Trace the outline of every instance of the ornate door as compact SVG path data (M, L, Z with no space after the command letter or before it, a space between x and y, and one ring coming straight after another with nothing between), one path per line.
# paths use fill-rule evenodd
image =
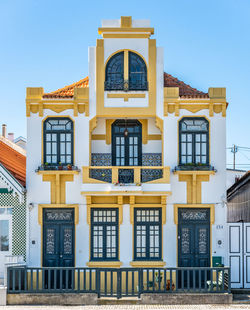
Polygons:
M196 209L184 208L178 210L178 267L210 267L210 218L209 209Z
M74 265L74 209L44 209L43 214L43 266L48 267L73 267Z

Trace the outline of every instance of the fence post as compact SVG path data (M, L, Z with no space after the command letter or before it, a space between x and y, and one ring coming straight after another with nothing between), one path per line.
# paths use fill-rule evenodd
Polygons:
M138 283L139 281L138 286L139 284L138 291L138 297L139 299L143 291L143 269L140 268L138 271L139 275L139 279Z
M120 299L122 297L121 294L121 270L117 270L117 299Z
M100 292L101 294L100 289L100 271L97 267L96 272L96 290L98 298L100 298Z

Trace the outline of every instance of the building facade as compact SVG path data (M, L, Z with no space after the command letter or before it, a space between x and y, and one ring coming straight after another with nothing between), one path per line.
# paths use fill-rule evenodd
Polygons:
M226 189L226 88L209 88L208 93L199 91L164 72L163 48L157 47L156 40L152 38L154 31L148 20L134 20L130 17L122 17L118 20L106 20L98 30L99 36L96 46L89 48L89 75L78 82L50 93L44 93L43 88L27 88L26 104L27 124L27 203L31 206L29 216L29 245L28 266L148 267L184 267L188 266L207 267L212 266L212 256L221 256L223 264L227 264Z
M27 219L25 182L26 176L26 157L25 152L21 147L17 146L3 135L0 138L0 284L4 284L4 279L5 265L7 264L11 265L23 262L26 258L26 248L27 228L26 223Z

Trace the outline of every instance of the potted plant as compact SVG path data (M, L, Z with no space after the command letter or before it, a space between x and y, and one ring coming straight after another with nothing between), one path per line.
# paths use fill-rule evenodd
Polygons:
M72 170L72 165L70 164L68 164L67 167L68 170Z
M45 162L44 166L44 170L48 170L49 165L48 162Z
M59 162L58 170L63 170L63 167L61 162Z

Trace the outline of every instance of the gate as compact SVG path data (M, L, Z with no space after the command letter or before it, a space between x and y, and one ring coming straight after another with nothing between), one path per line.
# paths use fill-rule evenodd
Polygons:
M229 223L229 262L231 269L231 282L232 288L241 288L250 289L250 223Z

